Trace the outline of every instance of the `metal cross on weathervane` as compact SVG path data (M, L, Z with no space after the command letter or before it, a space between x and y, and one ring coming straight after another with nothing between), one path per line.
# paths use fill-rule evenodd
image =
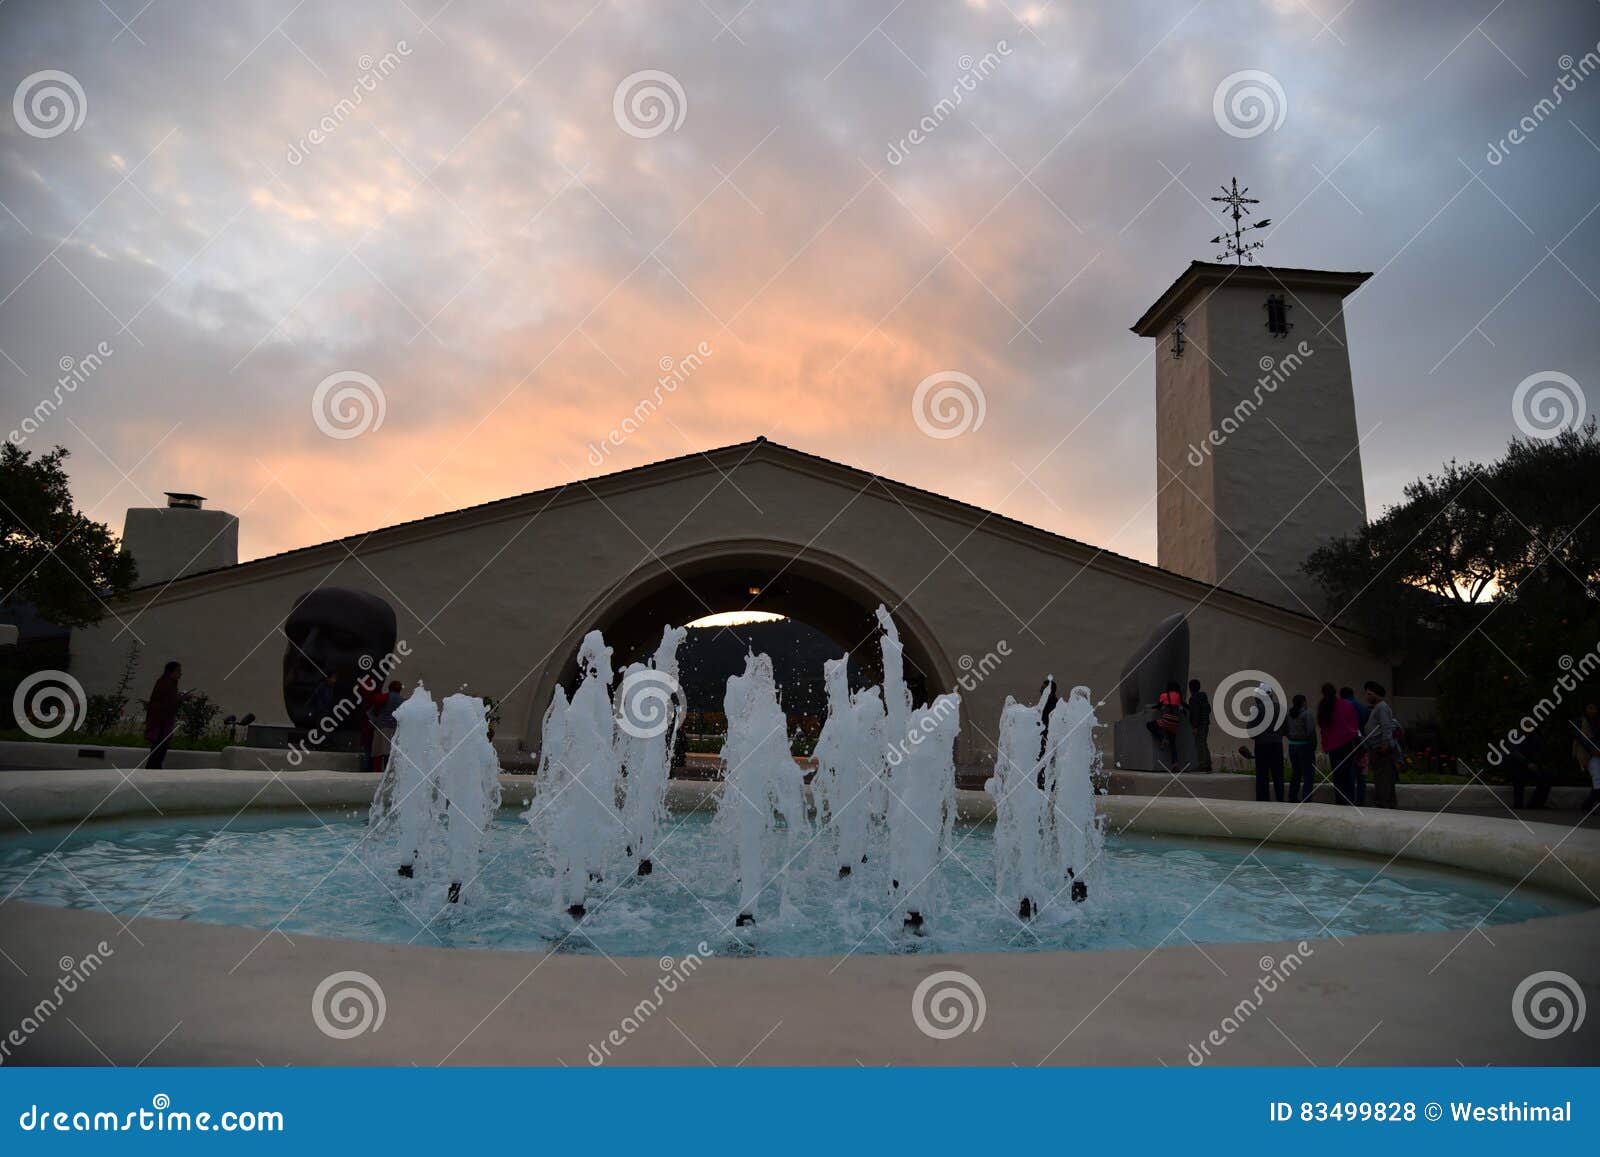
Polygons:
M1248 205L1259 204L1259 199L1247 197L1248 187L1240 190L1236 178L1231 178L1231 186L1221 186L1223 196L1212 196L1211 201L1222 203L1230 207L1233 226L1232 233L1225 232L1211 239L1213 244L1221 244L1225 247L1216 259L1223 262L1231 256L1238 265L1247 260L1253 260L1252 251L1263 247L1264 242L1259 240L1248 243L1242 241L1242 232L1269 227L1271 218L1247 225L1241 225L1242 218L1249 216Z

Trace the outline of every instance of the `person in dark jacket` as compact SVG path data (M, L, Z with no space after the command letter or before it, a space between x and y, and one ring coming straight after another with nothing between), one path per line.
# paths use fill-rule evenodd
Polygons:
M1305 694L1295 694L1285 722L1285 735L1288 741L1288 753L1291 770L1289 802L1296 803L1308 801L1315 789L1316 772L1315 767L1317 732L1315 713L1309 708Z
M1284 802L1285 792L1282 709L1271 689L1264 683L1257 688L1252 700L1251 714L1248 723L1248 732L1254 736L1254 760L1256 768L1256 800L1263 802L1269 799L1269 784L1273 802Z
M152 769L161 769L177 724L179 706L185 697L179 689L182 668L178 661L169 661L155 683L148 698L144 734L151 747L143 766Z
M1209 745L1209 734L1212 716L1211 704L1198 679L1190 679L1189 684L1188 710L1191 726L1194 732L1197 757L1197 770L1203 773L1209 773L1213 770Z

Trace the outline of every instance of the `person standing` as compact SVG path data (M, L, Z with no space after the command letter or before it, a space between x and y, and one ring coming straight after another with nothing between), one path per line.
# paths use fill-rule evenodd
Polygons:
M144 734L151 747L143 766L150 769L161 769L177 726L179 707L184 697L179 688L182 669L178 661L168 661L161 675L156 681L148 698Z
M1184 770L1178 763L1178 739L1185 716L1180 685L1177 681L1168 681L1165 690L1158 695L1154 717L1146 724L1155 740L1156 762L1161 763L1162 753L1166 755L1164 770L1174 773Z
M1209 746L1209 735L1212 713L1209 697L1203 690L1199 679L1190 679L1189 686L1188 713L1195 740L1198 772L1209 773L1213 770Z
M1289 802L1296 803L1308 801L1315 789L1315 766L1317 731L1315 715L1308 706L1305 694L1295 694L1285 722L1285 733L1288 743L1288 756L1291 769Z
M1600 706L1593 702L1585 704L1582 715L1571 724L1576 735L1572 750L1581 770L1587 773L1591 784L1591 789L1583 805L1584 813L1592 813L1600 804Z
M382 698L370 711L370 724L374 733L370 770L381 775L386 769L396 725L394 712L405 699L403 684L397 679L389 683L387 691Z
M1354 755L1355 802L1360 806L1366 806L1368 791L1368 756L1359 743ZM1356 712L1358 726L1364 733L1370 710L1367 704L1357 697L1353 689L1348 686L1342 686L1339 691L1340 698L1349 702Z
M1382 684L1369 679L1364 685L1366 700L1370 710L1362 729L1362 741L1372 779L1375 807L1397 809L1397 784L1399 751L1396 735L1396 723L1392 710L1386 699L1386 690Z
M1337 695L1334 684L1324 683L1316 714L1323 750L1328 756L1333 784L1335 805L1355 806L1357 802L1355 753L1360 735L1360 726L1354 703Z
M1283 740L1284 734L1281 706L1267 685L1262 682L1255 691L1248 730L1254 737L1254 760L1256 768L1256 800L1263 803L1269 799L1269 783L1273 802L1284 802L1285 790Z

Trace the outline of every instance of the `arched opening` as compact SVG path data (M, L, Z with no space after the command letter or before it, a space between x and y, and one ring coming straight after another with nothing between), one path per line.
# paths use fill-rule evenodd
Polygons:
M763 639L793 653L772 655L791 732L814 733L826 710L822 689L822 660L849 651L852 687L882 682L880 635L875 609L884 604L896 621L904 647L906 680L917 704L953 688L954 672L921 620L886 587L841 559L801 547L761 543L725 543L685 551L641 569L595 605L571 629L563 645L561 665L548 670L537 692L527 733L530 745L537 747L540 721L558 682L572 691L577 678L577 647L586 631L600 629L613 652L614 670L646 660L659 644L664 627L685 625L724 612L765 612L783 617L792 627L774 631L781 624L721 624L699 629L679 654L685 658L682 677L691 710L719 712L726 677L742 667L747 645L766 650Z

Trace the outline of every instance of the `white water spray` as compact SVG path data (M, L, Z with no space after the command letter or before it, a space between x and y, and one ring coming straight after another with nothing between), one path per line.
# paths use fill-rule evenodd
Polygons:
M623 828L617 805L619 762L615 743L610 686L612 679L611 652L598 631L591 631L581 642L578 659L581 681L569 704L559 687L544 721L545 750L541 753L541 783L526 815L530 822L538 821L549 834L550 855L555 872L557 902L576 918L585 915L590 886L603 880L608 864L621 850Z
M931 706L911 713L903 756L893 774L889 810L889 860L891 900L907 926L920 929L924 919L938 909L936 870L951 843L957 807L954 745L959 729L959 694L940 695Z
M884 710L879 688L868 688L852 695L848 689L847 656L823 663L829 712L816 744L817 773L813 781L819 824L824 820L833 837L841 877L849 875L867 859L870 823L875 802L883 793L886 769L886 754Z
M758 899L767 886L782 876L801 834L809 831L800 769L791 755L786 719L778 700L771 661L766 655L749 654L743 674L729 677L724 702L728 731L723 751L725 781L716 816L725 840L733 848L740 889L737 925L754 924Z
M629 853L635 861L637 875L649 875L653 868L651 858L666 811L665 797L677 734L683 720L685 703L678 678L678 649L688 633L684 628L667 626L649 667L638 664L629 667L618 689L616 706L618 755L625 786L623 817Z
M443 752L438 777L444 815L450 902L458 902L463 886L476 878L481 847L500 804L499 760L487 735L487 706L481 698L456 693L443 700L439 723L439 742Z

